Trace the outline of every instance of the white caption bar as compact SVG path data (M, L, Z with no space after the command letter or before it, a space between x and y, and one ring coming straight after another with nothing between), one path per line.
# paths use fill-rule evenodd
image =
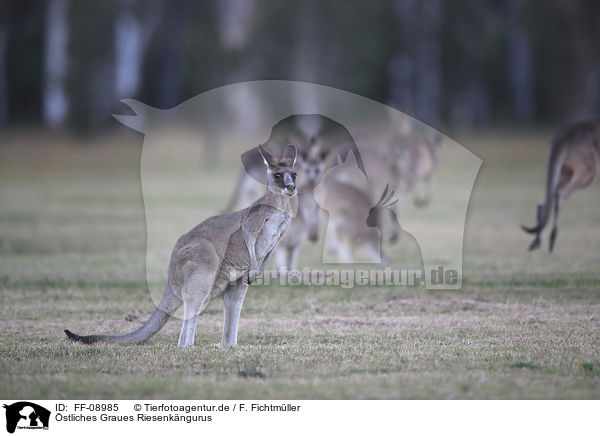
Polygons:
M598 405L597 401L286 401L257 400L219 401L117 400L113 401L79 400L51 401L47 400L4 400L3 429L20 436L35 435L87 435L125 434L164 435L171 431L181 433L234 434L288 435L313 433L350 435L403 434L425 434L496 435L517 434L584 434L595 428ZM41 433L31 430L46 430Z

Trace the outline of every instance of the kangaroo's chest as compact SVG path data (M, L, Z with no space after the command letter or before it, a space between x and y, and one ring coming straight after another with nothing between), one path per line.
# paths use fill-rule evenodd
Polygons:
M265 219L265 220L256 241L256 250L257 260L261 261L270 251L272 251L284 234L291 223L291 216L283 213L272 215Z

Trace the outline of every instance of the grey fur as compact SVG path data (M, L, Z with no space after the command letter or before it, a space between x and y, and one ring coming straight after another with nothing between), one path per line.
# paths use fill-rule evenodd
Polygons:
M245 209L209 218L179 238L173 250L168 270L167 287L158 308L147 322L136 331L123 335L102 335L80 336L64 330L70 340L86 343L109 342L141 343L148 340L160 330L177 309L183 304L183 323L179 339L179 346L193 346L197 318L211 300L220 297L224 298L224 324L221 345L236 345L239 315L249 285L264 267L275 247L284 235L292 220L290 198L296 195L294 164L297 150L291 145L285 148L280 158L276 158L264 147L259 148L267 166L267 194Z

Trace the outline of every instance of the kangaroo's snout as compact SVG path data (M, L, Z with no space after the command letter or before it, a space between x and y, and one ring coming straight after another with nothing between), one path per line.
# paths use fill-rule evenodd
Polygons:
M293 179L291 175L287 173L285 173L283 178L284 186L285 190L290 194L291 194L295 193L296 189L296 187Z
M282 194L287 196L292 197L296 195L296 186L293 184L286 184L283 190Z

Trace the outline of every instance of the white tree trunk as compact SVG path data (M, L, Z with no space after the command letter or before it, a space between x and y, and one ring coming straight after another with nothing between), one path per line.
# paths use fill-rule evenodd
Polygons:
M256 5L254 0L220 0L217 2L218 12L218 26L217 28L221 45L227 50L231 50L242 49L247 43L254 19Z
M218 33L221 46L233 59L233 67L226 73L225 82L232 83L248 80L253 71L255 63L246 53L245 49L248 45L251 31L255 20L256 10L256 2L252 0L218 0ZM262 105L258 98L249 87L233 88L227 97L226 108L234 122L244 131L248 131L249 136L261 122L263 117L261 110Z
M66 88L68 54L67 49L68 43L67 0L53 0L48 2L46 21L45 77L43 105L44 120L50 127L58 127L65 123L68 112L69 103Z
M316 11L313 2L298 2L299 11L295 21L295 34L293 64L293 71L296 79L306 82L311 82L313 83L318 82L321 64L318 62L323 59L322 55L322 48L319 44L319 27L317 24L318 11ZM315 94L316 90L311 88L311 92L307 92L307 87L303 86L294 89L294 98L297 110L306 113L318 113L318 96Z
M145 16L137 17L133 10L134 0L121 3L114 29L115 33L114 41L115 59L115 90L117 98L134 98L140 88L142 63L151 37L158 23L158 3L145 2Z

